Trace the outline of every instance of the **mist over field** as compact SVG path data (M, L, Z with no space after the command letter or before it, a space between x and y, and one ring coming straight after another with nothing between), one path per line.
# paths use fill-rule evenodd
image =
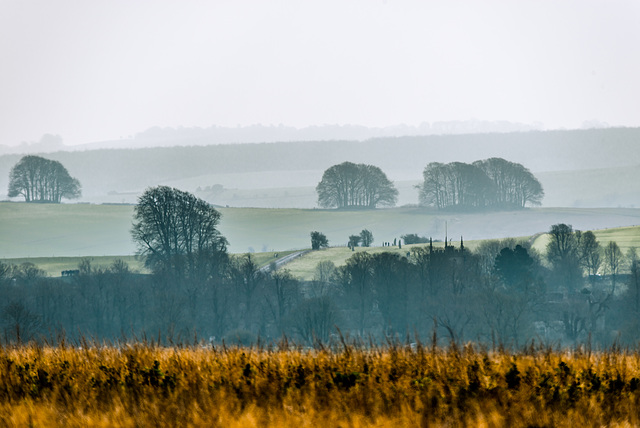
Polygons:
M163 184L192 192L211 203L221 206L277 208L317 208L315 188L326 168L345 161L360 162L379 166L397 186L399 191L398 206L418 204L418 191L413 187L421 182L423 170L429 162L471 162L492 157L501 157L521 164L533 172L542 183L545 193L541 206L592 207L636 207L640 188L640 128L611 128L566 131L536 131L501 133L388 137L363 140L343 140L253 143L234 145L203 145L208 139L200 140L198 145L184 145L191 142L188 132L166 132L165 143L173 146L132 149L109 149L74 151L58 151L47 153L46 157L62 162L83 185L81 202L104 203L134 203L146 187ZM0 199L5 199L10 169L22 155L0 155Z

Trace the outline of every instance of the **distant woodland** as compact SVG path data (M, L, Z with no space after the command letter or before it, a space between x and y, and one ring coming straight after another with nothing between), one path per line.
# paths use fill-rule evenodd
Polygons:
M280 187L315 186L321 179L323 171L332 165L346 161L373 164L385 171L391 180L421 180L423 170L430 162L470 162L491 157L501 157L523 165L535 174L540 172L630 167L638 165L640 157L640 128L611 128L603 129L564 131L536 131L516 133L383 138L360 141L322 141L152 148L142 149L120 149L49 153L46 157L60 162L83 184L83 197L91 200L111 192L142 192L145 188L161 184L173 185L180 180L190 179L195 185L184 190L195 192L196 188L221 184L233 188L233 184L209 182L207 176L213 174L234 174L239 177L247 174L273 172L280 180ZM19 161L21 155L0 155L0 198L5 197L10 169ZM246 187L261 188L278 187L266 180L257 180ZM299 177L303 172L311 178L305 184L294 178L287 180L287 176ZM546 194L554 194L554 189L543 183Z

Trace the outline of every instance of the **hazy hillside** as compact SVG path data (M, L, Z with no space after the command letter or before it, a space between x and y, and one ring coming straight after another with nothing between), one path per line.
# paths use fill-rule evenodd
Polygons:
M551 209L541 208L518 211L478 214L445 213L418 208L381 209L367 212L323 210L221 208L222 218L219 231L230 241L230 251L238 253L250 251L279 251L310 247L310 231L317 230L325 233L332 245L346 245L349 235L356 234L366 228L374 234L374 246L411 232L444 240L446 228L455 242L462 236L467 240L525 236L547 231L553 223L567 223L582 231L640 224L640 209ZM68 256L132 255L135 250L130 234L133 210L132 205L46 204L0 203L0 258Z
M346 160L379 165L393 181L418 182L422 171L429 162L472 161L497 156L523 164L535 173L555 171L569 171L566 175L546 174L543 181L550 203L543 201L544 205L555 205L564 199L570 207L578 198L572 193L585 182L572 171L635 166L640 158L640 128L610 128L589 130L429 136L370 139L366 141L322 141L128 149L95 150L51 153L45 156L62 162L83 185L83 200L94 202L135 202L136 195L149 186L169 184L194 193L199 188L220 184L239 199L243 192L246 197L243 206L275 206L260 201L256 189L283 189L281 194L305 194L301 205L288 201L277 206L309 207L309 197L315 203L312 190L327 167ZM607 201L606 195L618 192L623 196L612 200L613 206L635 204L630 200L640 189L637 179L626 183L624 195L619 190L617 175L613 172L602 178L587 200L581 191L581 200L597 202L600 207ZM10 168L20 159L20 155L0 155L0 199L5 198ZM401 194L401 204L418 202L409 184ZM233 199L214 200L210 202L235 205ZM245 190L255 190L247 196Z
M640 206L640 163L632 166L625 166L589 169L574 171L563 171L543 172L536 174L545 189L544 206L586 207L635 207Z

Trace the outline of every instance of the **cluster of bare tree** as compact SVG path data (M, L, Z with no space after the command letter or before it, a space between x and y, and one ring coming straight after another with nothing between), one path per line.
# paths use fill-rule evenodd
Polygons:
M520 164L507 161L500 158L492 158L468 164L459 162L454 162L446 164L434 162L427 165L423 173L424 182L418 186L420 203L427 206L432 206L438 209L518 209L523 208L527 205L539 205L544 194L541 184L529 170Z
M397 200L398 191L382 170L377 166L344 162L327 169L324 173L322 179L316 188L318 195L318 202L321 207L330 208L374 208L380 206L394 206Z
M29 155L22 158L11 170L8 191L8 197L24 196L26 202L47 202L60 203L62 198L72 199L77 198L81 195L81 187L78 180L70 176L67 170L60 162L43 158L38 156Z
M423 172L423 183L417 186L421 205L444 209L472 210L483 209L521 209L528 205L540 205L544 192L540 183L532 173L522 165L499 158L492 158L467 164L460 162L443 163L433 162L427 165ZM371 165L346 162L328 168L324 173L321 181L316 187L319 205L326 208L348 208L357 207L374 208L378 206L392 206L396 203L398 193L393 184L379 168Z

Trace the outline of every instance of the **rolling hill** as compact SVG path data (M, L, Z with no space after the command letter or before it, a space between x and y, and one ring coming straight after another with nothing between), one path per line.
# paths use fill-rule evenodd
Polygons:
M562 131L538 131L486 134L440 135L377 138L364 141L314 141L162 147L135 149L108 149L48 153L45 157L60 161L83 185L83 202L102 203L135 203L137 197L146 187L164 184L192 192L217 184L226 188L224 193L214 195L201 191L198 195L215 204L226 206L312 208L316 206L315 186L328 166L347 161L378 165L400 188L400 205L417 203L417 193L411 185L421 181L423 168L430 162L470 162L495 156L523 164L541 179L548 196L543 201L543 206L588 206L611 207L636 205L640 189L640 164L640 128L609 128L601 129ZM21 158L19 154L0 156L0 199L5 198L10 168ZM586 183L593 183L585 191Z
M347 211L300 209L220 208L222 215L220 229L230 242L230 251L235 253L277 251L305 248L310 246L310 231L317 230L326 234L331 245L345 245L349 235L358 233L363 229L369 229L375 237L374 246L397 238L404 234L413 233L444 240L446 228L449 237L456 241L462 236L467 240L525 236L547 231L553 223L571 223L576 229L587 230L636 225L640 224L640 209L622 208L581 209L575 208L539 208L517 211L471 214L441 212L419 208L406 207L368 211ZM0 258L81 256L130 255L135 254L135 247L130 237L133 209L132 205L58 204L6 203L0 203Z

